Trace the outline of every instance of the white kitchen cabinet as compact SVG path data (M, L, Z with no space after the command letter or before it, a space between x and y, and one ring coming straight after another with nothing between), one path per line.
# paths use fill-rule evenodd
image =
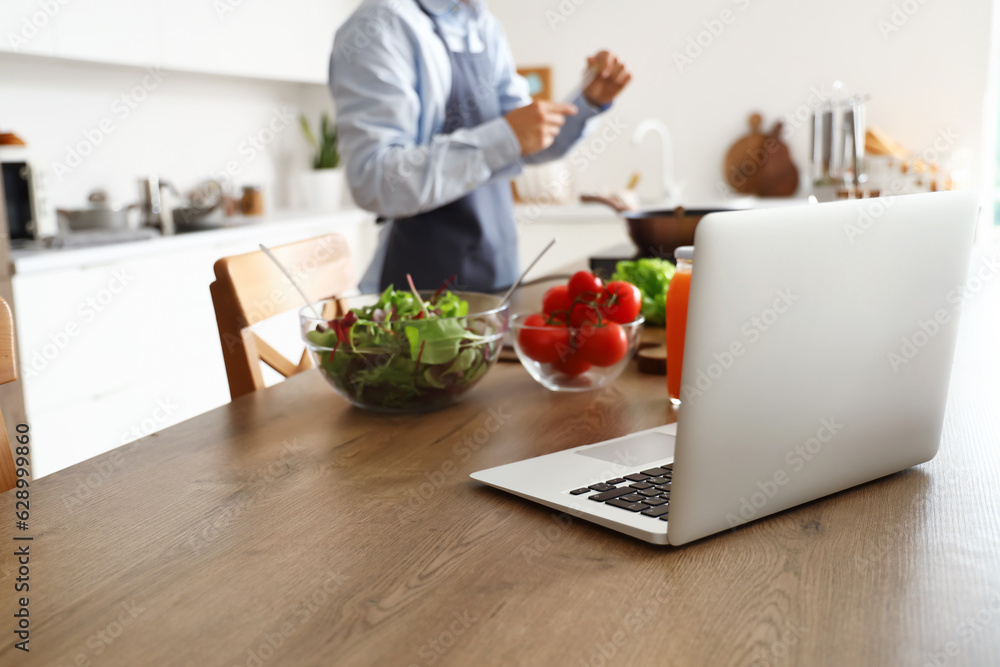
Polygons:
M73 59L145 66L153 66L163 62L164 51L159 25L159 19L164 7L169 7L170 3L157 2L153 0L86 0L86 2L66 2L59 12L55 26L56 46L56 55Z
M164 42L163 65L170 69L318 83L327 82L328 62L335 30L347 16L351 2L331 2L320 0L295 0L283 2L252 2L248 0L177 0L166 5L159 18Z
M54 25L58 15L63 9L57 0L40 1L36 0L3 0L0 16L0 51L50 56L55 55Z
M63 0L4 0L0 18L0 51L53 56L84 61L320 84L327 82L329 56L336 29L357 5L359 0L284 0L280 2L259 2L248 0L89 0L80 3Z
M346 236L360 273L374 252L375 233L372 215L356 211L281 221L216 232L205 232L155 241L14 259L15 315L26 408L37 445L32 454L35 475L40 477L228 402L229 394L209 286L214 277L212 266L219 257L255 250L258 244L279 245L335 231ZM296 338L298 329L292 327L287 334Z

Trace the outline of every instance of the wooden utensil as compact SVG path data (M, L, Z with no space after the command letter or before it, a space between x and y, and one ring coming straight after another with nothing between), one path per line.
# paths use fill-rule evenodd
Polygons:
M770 132L766 134L761 131L762 119L760 113L752 113L749 118L750 133L739 139L734 143L725 156L723 168L726 180L729 186L739 193L761 196L791 196L798 188L798 171L791 159L789 150L780 137L782 125L780 121L776 123Z
M763 151L763 145L766 137L760 130L762 119L761 114L755 113L749 117L750 133L737 140L731 147L725 156L724 165L724 172L728 185L740 194L755 194L757 189L757 181L759 177L759 168L752 157Z
M799 180L798 170L792 160L788 146L781 139L781 132L783 125L781 121L777 121L768 136L764 143L764 150L768 154L760 168L756 195L764 197L786 197L794 195L798 188Z

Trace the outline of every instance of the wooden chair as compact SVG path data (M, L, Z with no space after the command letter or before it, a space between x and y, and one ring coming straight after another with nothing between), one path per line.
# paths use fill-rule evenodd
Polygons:
M259 251L220 259L213 265L216 279L210 286L232 399L265 387L260 363L266 364L285 378L312 367L312 362L305 350L297 363L287 359L249 328L262 320L303 306L301 297L281 271L263 252ZM353 264L346 239L338 234L330 234L303 241L273 248L272 252L296 278L310 299L321 299L340 295L356 287Z
M12 317L10 309L6 301L0 297L0 385L17 380L14 350L14 337ZM0 494L16 487L16 477L14 460L6 425L0 412Z

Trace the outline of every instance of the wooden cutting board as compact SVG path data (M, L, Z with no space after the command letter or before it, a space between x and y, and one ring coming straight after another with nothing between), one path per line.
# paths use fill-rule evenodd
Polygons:
M781 139L782 122L778 121L767 134L762 131L762 116L758 113L752 113L748 120L750 133L740 138L734 143L725 156L723 168L727 183L735 191L742 194L771 197L792 196L798 188L799 176L787 146Z

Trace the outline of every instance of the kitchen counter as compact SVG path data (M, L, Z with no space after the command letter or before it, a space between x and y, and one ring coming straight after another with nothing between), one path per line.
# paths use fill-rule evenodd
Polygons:
M298 227L306 228L327 222L330 231L337 231L338 227L355 225L374 220L374 215L364 210L352 208L331 212L285 210L254 218L233 218L217 229L188 232L151 239L85 247L51 249L25 248L11 250L11 267L13 275L21 275L72 268L83 268L107 264L157 253L217 245L226 245L236 242L269 236L275 233L289 232Z
M515 216L519 223L549 222L556 223L597 223L618 220L618 214L608 207L597 203L575 203L558 205L523 203L515 204ZM639 206L640 210L655 210L672 209L679 205L687 209L748 209L773 208L808 204L808 199L804 197L782 198L764 198L747 196L725 199L680 201L640 202Z

